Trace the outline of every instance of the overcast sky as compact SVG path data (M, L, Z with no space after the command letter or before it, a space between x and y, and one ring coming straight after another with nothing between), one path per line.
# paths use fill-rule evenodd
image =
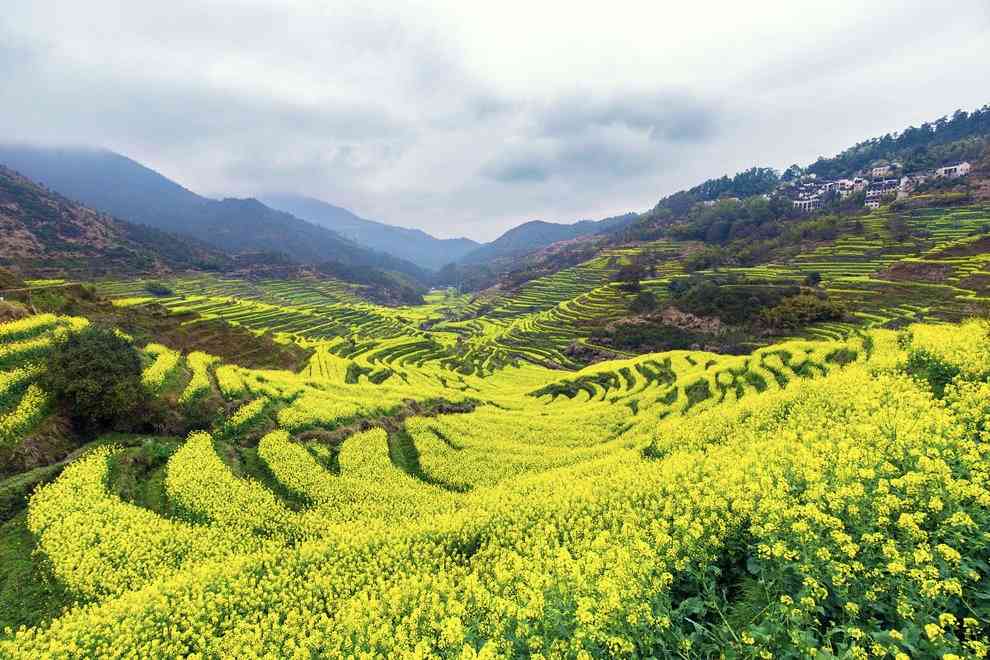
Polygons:
M756 164L781 168L836 152L856 141L990 102L990 1L740 2L410 1L385 3L284 0L199 0L143 1L5 0L0 15L0 139L103 146L130 156L201 194L217 197L290 192L321 198L372 219L424 229L436 235L490 239L519 222L536 219L565 222L648 209L664 194Z

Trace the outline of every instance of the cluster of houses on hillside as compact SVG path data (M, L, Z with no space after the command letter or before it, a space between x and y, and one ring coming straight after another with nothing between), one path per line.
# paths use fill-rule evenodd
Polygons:
M918 186L929 180L944 178L955 178L967 175L971 170L971 164L966 161L956 164L931 170L896 175L902 169L898 163L874 167L854 179L821 180L814 174L806 175L796 182L786 185L786 191L794 207L808 213L823 208L827 200L837 195L840 200L865 190L865 206L874 209L879 207L882 201L898 198L906 197Z

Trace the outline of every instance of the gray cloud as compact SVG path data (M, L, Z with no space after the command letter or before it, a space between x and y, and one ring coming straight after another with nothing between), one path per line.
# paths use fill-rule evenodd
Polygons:
M552 163L535 155L533 156L521 156L514 158L509 158L499 163L493 163L486 167L486 171L494 180L504 183L525 183L542 182L550 176Z
M651 6L631 1L587 6L509 0L494 6L426 0L369 6L354 0L270 2L259 0L180 0L170 3L124 3L114 0L7 0L0 19L0 139L97 145L123 152L198 192L215 196L294 192L316 196L376 219L450 235L492 238L514 224L536 217L564 221L648 208L664 193L755 164L782 166L834 152L859 139L987 102L982 62L990 60L989 17L985 0L959 0L950 12L929 3L880 0L867 6L839 5L825 12L809 1L759 5Z
M659 169L680 146L710 141L717 133L721 119L717 104L674 94L630 94L617 98L600 98L591 93L568 93L537 108L524 108L519 111L528 117L529 130L515 146L498 153L481 171L500 184L530 184L544 181L553 176L582 183L591 180L601 183L617 178L626 178Z
M531 184L545 181L551 177L577 182L595 179L602 185L607 180L637 175L653 169L662 163L665 155L662 146L641 135L610 135L606 132L592 132L583 136L547 143L543 151L527 147L502 153L494 160L483 167L482 172L493 180L506 184Z
M715 104L682 94L673 93L629 94L611 98L602 98L590 92L568 94L556 99L542 112L541 125L546 135L563 136L582 132L592 127L625 127L631 130L642 131L655 141L696 141L712 137L717 128L718 118Z

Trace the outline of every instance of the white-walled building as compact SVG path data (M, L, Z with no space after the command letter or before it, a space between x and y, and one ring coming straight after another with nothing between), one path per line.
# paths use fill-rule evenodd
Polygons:
M898 163L871 168L865 172L870 178L856 177L851 179L827 180L819 180L812 175L804 175L799 182L780 185L778 190L785 190L792 203L793 207L804 212L810 212L824 208L824 199L830 192L837 192L840 199L845 199L858 192L866 190L865 206L872 209L878 208L884 201L908 197L918 186L933 178L955 178L967 175L971 170L971 163L962 162L955 165L943 167L933 171L919 171L896 178L890 176L902 169Z
M852 179L841 179L836 182L835 183L841 199L845 199L850 196L865 189L867 187L868 183L866 179L859 177Z
M817 196L807 198L792 200L793 207L802 211L803 212L809 212L823 208L823 201Z
M957 164L935 169L935 178L955 178L967 175L971 170L971 164L965 161Z
M871 178L875 180L884 178L888 176L893 172L893 168L889 165L885 165L872 168L871 173Z
M896 179L887 179L880 181L875 181L867 187L866 196L866 206L873 208L877 208L870 203L876 201L878 206L881 200L894 197L897 193L900 187L900 180Z

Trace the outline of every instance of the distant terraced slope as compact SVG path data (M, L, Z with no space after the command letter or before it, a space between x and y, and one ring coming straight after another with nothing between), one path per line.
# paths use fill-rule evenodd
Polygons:
M521 362L576 370L584 366L571 349L587 346L603 355L623 356L623 352L590 341L595 329L630 316L629 305L634 296L613 280L618 269L648 253L656 260L651 276L641 282L643 290L653 292L662 304L670 301L669 283L685 276L679 257L692 246L664 240L613 248L587 262L532 281L517 290L478 297L432 294L426 306L385 308L359 300L346 286L312 280L276 281L250 283L206 277L171 281L176 297L154 300L172 310L196 312L206 318L219 318L259 332L271 331L311 346L326 341L329 354L355 364L351 373L375 373L379 379L408 374L429 363L453 372L484 374ZM907 218L917 236L899 243L890 236L887 213L879 212L865 218L861 232L844 234L835 242L810 247L783 263L699 273L737 279L726 288L747 291L793 287L802 284L809 273L821 273L821 289L847 306L849 313L845 320L818 323L791 331L792 337L842 339L861 328L909 323L922 319L958 320L979 312L988 302L990 252L981 232L990 222L990 208L976 206L919 213ZM110 296L150 301L141 282L107 282L100 289ZM786 337L751 337L751 348Z

